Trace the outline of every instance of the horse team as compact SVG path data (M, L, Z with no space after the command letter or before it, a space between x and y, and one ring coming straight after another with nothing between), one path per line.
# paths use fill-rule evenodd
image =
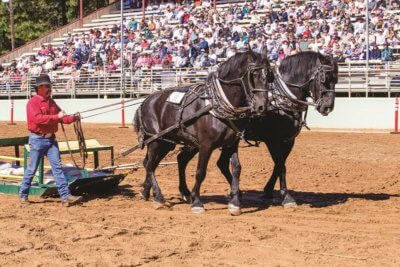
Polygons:
M165 201L155 175L155 170L163 158L178 145L183 145L178 155L179 189L182 199L191 203L191 208L194 213L201 213L205 211L200 195L201 185L205 178L207 166L211 155L215 149L220 148L222 152L216 164L231 187L228 209L233 216L241 213L241 193L239 183L241 167L238 155L239 140L265 143L275 164L273 172L264 189L264 196L271 199L276 180L280 179L280 194L284 208L296 206L296 200L289 194L286 184L286 170L285 163L294 145L296 137L305 123L304 115L309 105L315 106L318 112L326 117L334 108L335 86L338 80L338 67L333 58L314 52L303 52L285 58L277 69L272 68L268 59L266 50L256 54L250 48L248 52L239 53L222 63L216 73L210 73L206 83L172 88L154 93L147 98L136 111L134 125L140 142L148 148L143 164L146 170L146 177L140 193L143 199L148 200L152 190L154 201L157 207L165 205ZM187 186L185 172L187 165L198 153L198 158L194 188L190 191ZM146 144L145 140L168 128L172 126L173 130ZM171 95L178 93L183 96L181 102L170 102ZM312 102L306 102L309 97Z

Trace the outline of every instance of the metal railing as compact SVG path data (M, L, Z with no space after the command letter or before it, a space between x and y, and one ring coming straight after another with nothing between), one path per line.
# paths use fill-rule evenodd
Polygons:
M74 71L71 73L65 74L61 72L52 72L50 75L53 84L52 91L53 96L61 98L104 97L135 97L150 94L155 91L162 90L171 87L203 82L209 73L208 69L172 69L152 68L150 69L125 69L122 76L120 70L112 71L101 70L83 71ZM17 79L14 78L13 81L0 79L0 98L30 98L34 90L35 80L37 76L26 75Z
M211 69L174 69L152 68L150 69L125 69L122 76L120 70L112 71L101 70L81 71L75 71L71 73L53 72L50 75L53 82L53 96L60 98L81 98L88 97L92 98L121 97L136 97L149 94L155 91L161 90L171 87L204 82ZM338 96L363 96L367 97L376 96L385 96L390 97L400 95L400 63L371 63L368 72L363 62L352 62L339 65L339 79L336 89ZM34 89L35 80L36 76L25 75L27 76L16 78L0 78L0 98L30 98Z
M361 61L357 62L350 62L339 65L339 80L335 91L344 96L363 96L367 97L372 96L388 96L386 97L398 96L400 92L400 63L398 62L387 63L375 62L371 62L368 69L365 66L365 61Z

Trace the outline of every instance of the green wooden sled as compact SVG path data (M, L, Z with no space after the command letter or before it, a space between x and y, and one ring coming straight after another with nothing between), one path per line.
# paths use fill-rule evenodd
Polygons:
M75 195L104 192L115 187L125 178L127 174L115 174L114 171L104 172L91 171L90 169L77 170L73 173L67 172L65 173L71 193ZM0 147L14 147L14 157L0 155L0 160L7 160L18 166L24 161L24 170L26 170L29 156L29 152L28 137L18 137L14 138L8 138L0 139ZM52 183L46 183L44 180L44 160L42 159L39 166L37 174L33 180L29 195L43 196L48 196L57 195L57 186ZM21 181L23 177L15 175L4 175L0 174L0 194L18 195ZM110 151L111 164L113 164L114 152L113 147L100 145L97 140L93 139L86 140L87 151L93 153L94 161L94 168L97 168L99 164L99 151ZM67 147L66 142L59 142L60 153L63 154L69 153ZM79 152L76 141L69 141L70 146L73 153ZM20 146L24 146L24 157L20 159Z

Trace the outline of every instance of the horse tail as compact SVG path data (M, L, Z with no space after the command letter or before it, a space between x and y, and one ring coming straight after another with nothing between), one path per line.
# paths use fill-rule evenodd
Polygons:
M133 120L133 124L134 130L137 134L140 130L141 126L141 122L140 118L141 114L141 106L139 106L135 113L134 119Z
M141 149L145 148L144 147L144 133L142 121L142 116L141 109L142 105L140 105L136 111L133 122L134 131L136 132L139 144Z

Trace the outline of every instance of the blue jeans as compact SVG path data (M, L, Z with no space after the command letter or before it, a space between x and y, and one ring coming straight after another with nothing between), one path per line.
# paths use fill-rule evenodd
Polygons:
M59 194L62 200L64 200L71 196L68 186L67 180L63 172L62 167L58 145L57 140L56 142L55 137L47 138L32 133L29 135L30 155L30 160L24 175L20 190L20 197L23 198L28 196L32 180L36 172L41 158L46 155L50 163Z

